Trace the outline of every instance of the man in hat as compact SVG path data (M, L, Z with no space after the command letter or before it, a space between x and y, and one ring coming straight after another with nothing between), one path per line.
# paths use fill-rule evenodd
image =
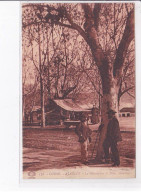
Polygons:
M78 141L80 142L81 150L81 157L82 163L87 164L88 162L88 145L91 140L90 136L92 132L88 126L87 127L86 120L86 116L85 114L81 114L80 117L80 121L81 121L79 125L76 128L76 134L78 135L79 139Z
M107 134L104 142L103 145L105 156L105 161L108 162L109 162L110 157L109 156L109 148L111 148L113 164L113 166L118 166L120 165L119 150L118 152L117 142L121 141L122 140L119 126L119 123L116 117L115 116L116 111L115 111L111 109L107 112L109 121L107 127Z

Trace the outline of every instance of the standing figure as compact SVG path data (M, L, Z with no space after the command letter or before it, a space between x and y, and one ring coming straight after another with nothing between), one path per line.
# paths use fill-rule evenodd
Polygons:
M119 166L120 164L120 160L119 153L117 145L117 142L121 141L122 139L119 126L119 123L116 117L115 118L115 113L117 113L113 110L111 109L107 112L109 121L107 127L107 134L104 142L103 145L105 156L105 161L108 162L110 158L109 153L109 148L111 148L113 164L113 166Z
M80 119L81 123L76 127L76 134L78 135L79 139L78 141L80 142L81 150L81 157L82 163L87 164L88 162L88 145L90 141L91 143L91 137L90 137L92 132L88 126L87 127L86 120L86 116L83 114L81 114Z

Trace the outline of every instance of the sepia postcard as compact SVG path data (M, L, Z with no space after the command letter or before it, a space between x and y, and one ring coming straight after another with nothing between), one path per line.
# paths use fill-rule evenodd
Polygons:
M53 3L47 2L35 2L21 3L22 37L22 55L21 59L22 69L22 173L22 179L51 179L62 178L66 179L95 178L136 178L136 158L135 95L135 3L131 2L107 2L109 3L100 2L52 2Z

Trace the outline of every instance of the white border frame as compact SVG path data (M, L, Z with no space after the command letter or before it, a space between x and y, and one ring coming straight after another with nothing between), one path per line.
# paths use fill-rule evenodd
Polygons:
M137 159L139 159L136 157L136 178L122 179L81 179L34 179L22 179L22 175L21 173L20 179L20 182L22 185L32 183L30 184L38 183L44 185L44 183L54 182L55 186L59 181L59 186L62 182L66 182L68 183L74 181L79 183L79 181L83 183L83 182L90 183L88 184L95 182L94 184L98 184L100 186L99 184L113 185L112 183L116 184L120 184L120 188L119 189L121 188L121 184L123 186L130 184L128 185L130 186L137 182L136 180L141 173L141 168L139 172L139 170L137 170L138 167L141 162L140 163ZM137 59L140 57L139 51L140 53L141 51L138 50L138 42L140 38L140 31L141 29L138 29L138 27L140 28L139 24L141 21L141 20L138 19L141 18L141 2L137 1L136 2L134 1L22 1L21 4L26 3L67 3L108 3L122 3L120 2L127 3L135 3L135 46L136 64L136 101L137 99L137 91L139 80L137 83L137 69L138 61L141 59ZM136 106L136 147L139 143L137 136L138 132L137 133L137 128L138 114L141 115L141 111L137 109L139 108ZM21 168L21 172L22 174L23 173L22 170ZM124 179L127 182L123 182ZM138 153L137 150L136 148L136 153ZM104 186L103 188L100 189L104 189ZM139 11L139 12L137 11L138 9ZM140 136L141 138L141 133ZM22 153L21 150L20 152ZM138 56L139 54L139 57ZM137 105L137 102L136 103ZM22 139L21 140L22 142ZM22 149L22 146L21 147ZM96 185L95 186L96 188Z
M136 105L136 144L137 148L136 151L137 155L136 160L136 179L96 179L62 179L52 180L48 179L44 180L21 180L21 172L19 173L19 155L22 156L21 143L22 133L21 118L21 106L21 77L18 72L21 74L19 67L19 60L21 65L21 59L19 59L19 53L16 47L20 48L20 54L21 56L21 47L20 47L21 41L19 41L19 36L21 36L21 32L18 31L21 29L21 22L19 20L21 16L19 13L20 3L15 1L16 2L0 2L0 38L7 39L10 35L9 43L7 46L9 45L10 49L5 48L5 41L0 41L1 60L0 71L0 85L1 91L0 102L1 114L0 112L1 123L0 150L1 155L0 166L0 191L2 188L6 189L10 189L19 190L19 184L21 189L24 188L35 188L43 189L47 188L49 190L54 189L58 190L62 190L68 189L71 191L75 189L79 190L90 191L91 189L96 190L114 190L112 189L121 190L136 190L141 188L141 156L140 152L141 144L141 132L140 128L141 108L141 64L141 50L140 52L141 44L141 4L139 1L135 2L136 10ZM6 112L10 109L14 109L12 110L13 115ZM30 1L25 1L25 3L33 3ZM5 88L9 91L9 96L6 91ZM20 105L19 104L19 92L20 94ZM5 61L5 57L10 58ZM15 41L15 45L13 42L12 37ZM19 122L19 113L20 115L20 125ZM19 134L19 125L20 127L20 137ZM15 29L11 29L12 25ZM11 65L13 65L13 69L11 69ZM99 1L104 4L104 1ZM70 2L75 3L74 0ZM3 94L6 95L4 99ZM19 106L20 106L20 111L18 110ZM66 1L62 1L63 4ZM118 0L117 3L121 3ZM4 8L7 11L3 11ZM18 88L20 83L20 89ZM20 160L20 166L21 164L21 158ZM9 28L9 23L11 25ZM13 31L15 31L15 36ZM19 147L16 146L19 144ZM20 168L21 171L21 165Z

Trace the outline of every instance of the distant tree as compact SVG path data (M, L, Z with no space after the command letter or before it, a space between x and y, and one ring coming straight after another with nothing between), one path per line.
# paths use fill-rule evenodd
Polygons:
M37 81L37 87L40 87L41 112L41 124L44 128L45 124L45 96L48 96L48 98L61 98L63 99L68 97L72 92L76 93L76 90L78 93L78 84L80 88L79 81L81 77L77 65L75 64L77 60L77 55L78 51L77 48L78 40L77 42L78 33L72 33L62 27L59 28L51 24L42 22L43 18L42 13L43 15L43 9L39 6L30 5L23 7L23 51L23 57L26 62L27 63L23 62L23 69L26 69L24 63L26 66L31 68L31 74L35 78L36 74L38 78ZM33 22L32 25L28 25L24 27L24 21ZM23 82L25 86L25 81L23 81ZM28 79L27 76L24 78Z

